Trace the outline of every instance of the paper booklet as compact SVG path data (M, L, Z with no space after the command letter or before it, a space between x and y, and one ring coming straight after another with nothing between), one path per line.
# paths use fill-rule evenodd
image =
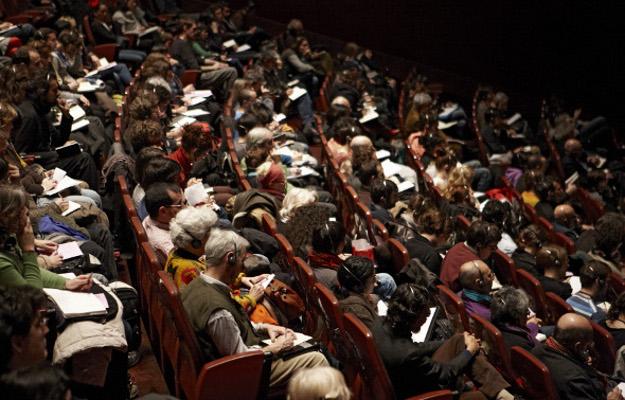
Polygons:
M57 194L68 188L79 185L79 181L75 180L68 176L66 176L59 182L57 182L57 185L52 189L43 193L46 196L52 196Z
M184 192L185 197L190 205L194 206L201 203L206 203L209 198L205 188L202 183L198 183L193 185L186 188Z
M375 153L378 160L382 160L390 157L391 155L391 154L388 150L383 149L376 151L376 153Z
M287 97L292 101L296 100L297 99L307 93L307 90L296 86L297 87L293 87L292 93Z
M362 124L376 119L380 116L379 115L375 110L371 109L369 109L364 116L359 119L359 122Z
M506 125L510 126L522 118L520 113L515 113L515 114L505 121Z
M61 256L65 260L67 260L85 255L80 248L78 241L68 242L59 244L57 250L56 249L57 254Z
M294 333L296 337L293 344L293 347L297 346L312 339L312 337L298 332L294 332ZM271 339L266 339L262 342L268 345L272 343Z
M170 125L171 126L175 128L179 128L195 123L197 120L195 118L182 115L173 119L173 120Z
M118 64L114 61L109 63L107 59L105 58L100 58L99 61L100 66L94 70L91 71L86 74L85 77L90 77L108 69L115 67Z
M222 46L225 48L235 47L237 44L234 39L232 39L222 43Z
M193 110L188 110L180 114L189 117L197 117L201 116L210 115L211 114L207 111L200 109L191 109Z
M240 45L242 46L237 47L236 51L237 53L246 51L251 49L251 46L247 44Z
M81 208L81 204L77 203L70 200L68 202L68 207L61 215L63 216L67 216L74 212L75 211Z
M438 311L438 307L431 307L429 316L427 318L425 323L423 324L418 332L413 332L411 338L414 343L422 343L426 341L429 337L433 326L433 322Z
M400 169L401 169L400 165L397 164L387 159L381 163L385 177L391 177L391 176L399 174Z
M74 292L67 290L50 289L44 288L43 290L50 299L57 305L58 309L62 312L65 319L76 318L90 316L105 316L107 313L107 308L98 298L95 294L91 293Z
M140 38L146 35L148 35L154 32L160 31L159 30L160 28L156 26L154 26L149 28L148 28L141 32L137 33L137 36Z

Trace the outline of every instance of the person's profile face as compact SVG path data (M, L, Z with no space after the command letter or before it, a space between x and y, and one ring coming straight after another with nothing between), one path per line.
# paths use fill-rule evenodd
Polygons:
M20 347L23 351L18 355L24 364L35 365L45 360L47 356L47 346L46 335L49 330L47 324L47 319L43 313L38 311L37 315L32 324L28 335L20 339Z
M479 257L483 260L485 260L489 259L494 251L496 251L497 247L497 243L490 243L485 246L480 248L478 252Z

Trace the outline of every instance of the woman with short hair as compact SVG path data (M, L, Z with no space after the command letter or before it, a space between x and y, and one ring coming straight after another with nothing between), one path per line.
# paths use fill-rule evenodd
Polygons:
M538 332L540 320L533 315L529 315L530 311L530 300L525 291L513 287L505 286L493 294L491 302L491 322L501 331L506 347L519 346L529 351L537 344L536 336Z

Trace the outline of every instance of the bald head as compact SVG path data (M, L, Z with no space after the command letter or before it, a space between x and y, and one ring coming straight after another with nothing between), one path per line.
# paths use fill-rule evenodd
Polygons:
M581 152L582 148L582 144L581 143L578 139L571 138L567 140L566 141L564 147L565 152L569 154L571 154Z
M332 100L331 105L337 105L342 106L348 109L351 109L351 105L349 101L346 97L342 96L337 96Z
M554 338L562 345L574 353L578 353L579 349L593 342L593 329L589 320L585 317L581 315L573 313L566 313L559 318L557 322L554 334Z
M573 207L567 204L561 204L556 207L554 211L554 217L557 219L564 219L568 217L573 216L575 213Z
M476 291L485 294L489 293L492 288L493 275L488 265L481 260L476 260L467 262L461 265L459 275L459 282L462 288Z

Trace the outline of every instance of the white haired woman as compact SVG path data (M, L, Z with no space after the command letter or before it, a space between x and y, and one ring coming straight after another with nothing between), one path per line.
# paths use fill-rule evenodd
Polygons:
M318 200L316 192L310 189L296 188L292 188L285 196L282 202L282 207L279 212L280 218L283 223L287 223L294 215L296 210L300 207L312 204Z
M299 370L289 382L287 400L314 400L321 399L348 400L352 398L350 391L346 384L342 373L337 369L327 366Z

